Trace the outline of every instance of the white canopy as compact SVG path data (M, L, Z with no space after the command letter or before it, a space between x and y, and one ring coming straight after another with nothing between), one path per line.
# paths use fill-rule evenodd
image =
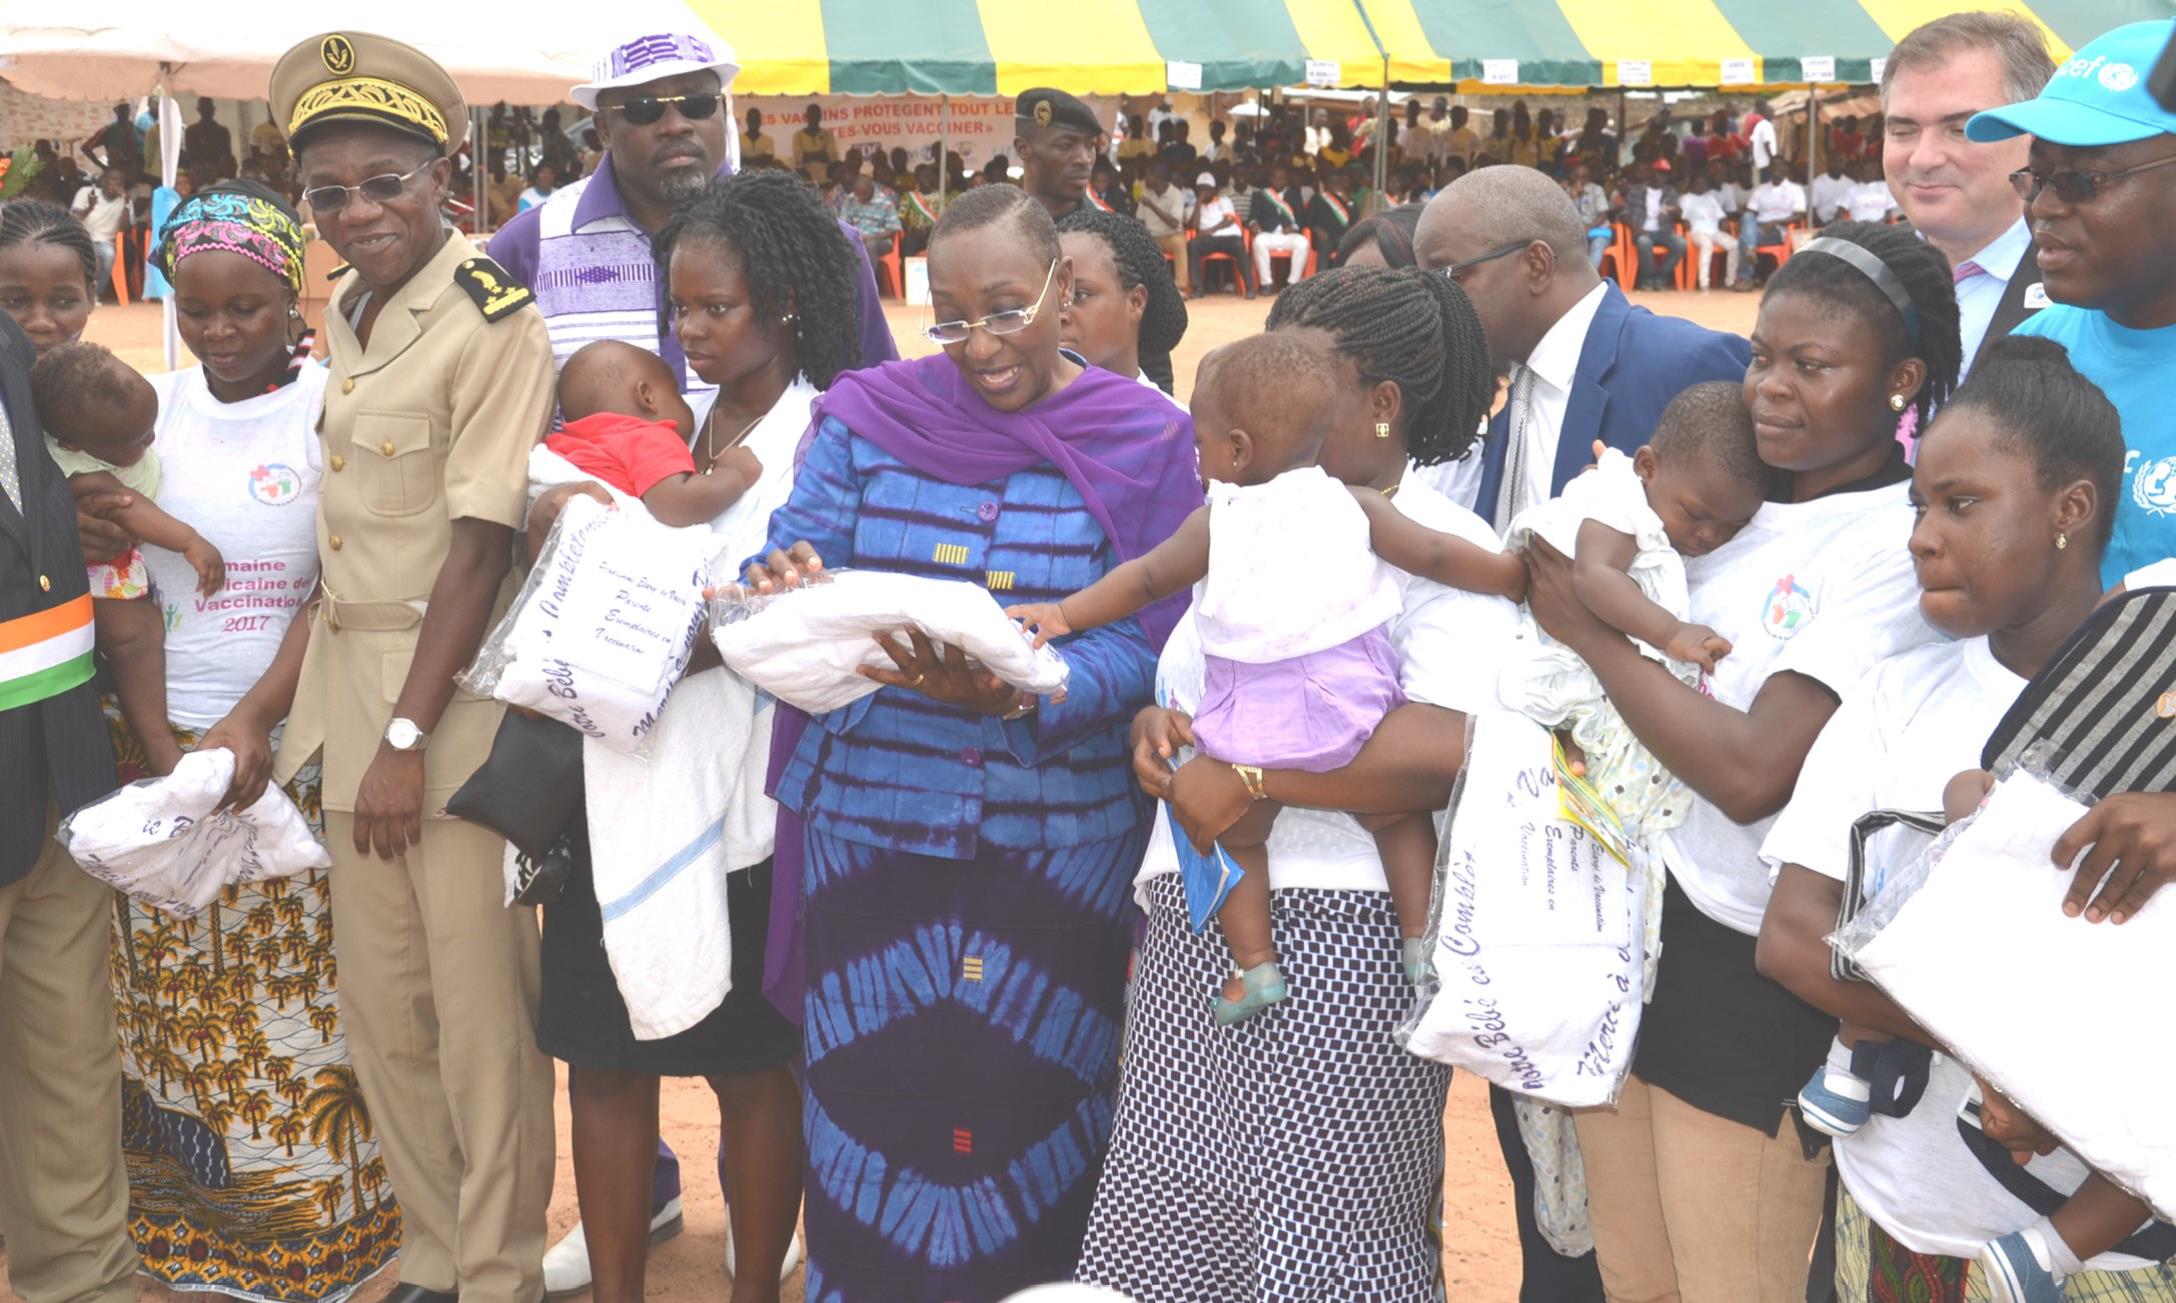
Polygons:
M611 47L640 35L671 31L709 31L681 0L610 0L608 4L560 5L522 17L517 9L441 0L381 0L362 6L309 6L278 0L248 0L182 9L150 0L0 0L0 76L32 94L69 99L114 100L148 95L163 79L170 94L262 100L274 62L295 43L322 32L345 28L375 32L413 44L448 68L472 107L503 101L531 104L559 103L572 85L588 80L593 63ZM365 14L360 22L340 22L340 15Z

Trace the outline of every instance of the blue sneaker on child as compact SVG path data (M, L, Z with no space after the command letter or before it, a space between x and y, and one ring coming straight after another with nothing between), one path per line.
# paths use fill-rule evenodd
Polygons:
M2052 1255L2046 1252L2037 1229L2029 1228L2008 1234L1984 1247L1978 1256L1977 1262L1987 1280L1994 1303L2060 1303L2067 1298L2061 1278L2051 1269Z
M1871 1114L1871 1089L1867 1080L1851 1071L1825 1064L1817 1068L1797 1097L1803 1118L1809 1126L1830 1136L1841 1137L1852 1135L1864 1126Z

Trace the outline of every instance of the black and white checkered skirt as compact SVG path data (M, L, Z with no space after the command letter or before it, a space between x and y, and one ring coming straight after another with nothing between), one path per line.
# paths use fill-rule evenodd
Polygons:
M1234 1028L1217 1028L1211 1019L1212 996L1231 965L1219 932L1191 932L1179 877L1152 880L1150 917L1132 995L1114 1137L1095 1198L1078 1278L1119 1290L1145 1303L1421 1303L1441 1297L1439 1212L1448 1067L1415 1057L1391 1041L1391 1032L1413 998L1399 968L1397 920L1388 893L1291 889L1273 894L1273 935L1292 994L1277 1006Z

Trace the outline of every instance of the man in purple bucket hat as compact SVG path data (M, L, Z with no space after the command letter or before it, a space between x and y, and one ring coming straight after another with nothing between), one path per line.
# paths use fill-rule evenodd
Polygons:
M570 99L591 111L606 155L590 176L556 190L547 202L515 217L489 241L490 256L533 292L549 326L558 363L596 339L619 339L657 353L672 367L691 396L709 388L691 373L663 315L664 285L650 243L676 203L738 168L737 138L728 92L739 67L730 46L708 34L660 33L636 36L613 49L596 64L591 81L571 88ZM863 363L871 365L897 357L866 256L861 257Z

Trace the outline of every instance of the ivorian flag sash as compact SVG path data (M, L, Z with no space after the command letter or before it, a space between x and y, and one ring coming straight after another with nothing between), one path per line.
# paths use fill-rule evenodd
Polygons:
M1349 226L1350 222L1350 212L1346 205L1328 191L1323 191L1320 197L1331 210L1338 220L1341 228Z
M93 674L93 629L92 598L87 594L58 607L0 623L0 710L11 710L50 698L89 681Z
M1108 213L1115 212L1115 209L1090 187L1085 193L1085 198L1088 203L1100 211Z
M917 191L906 196L915 206L925 221L932 225L939 219L939 212Z
M1288 230L1298 230L1302 224L1293 210L1283 197L1276 192L1265 188L1264 193L1281 214Z

